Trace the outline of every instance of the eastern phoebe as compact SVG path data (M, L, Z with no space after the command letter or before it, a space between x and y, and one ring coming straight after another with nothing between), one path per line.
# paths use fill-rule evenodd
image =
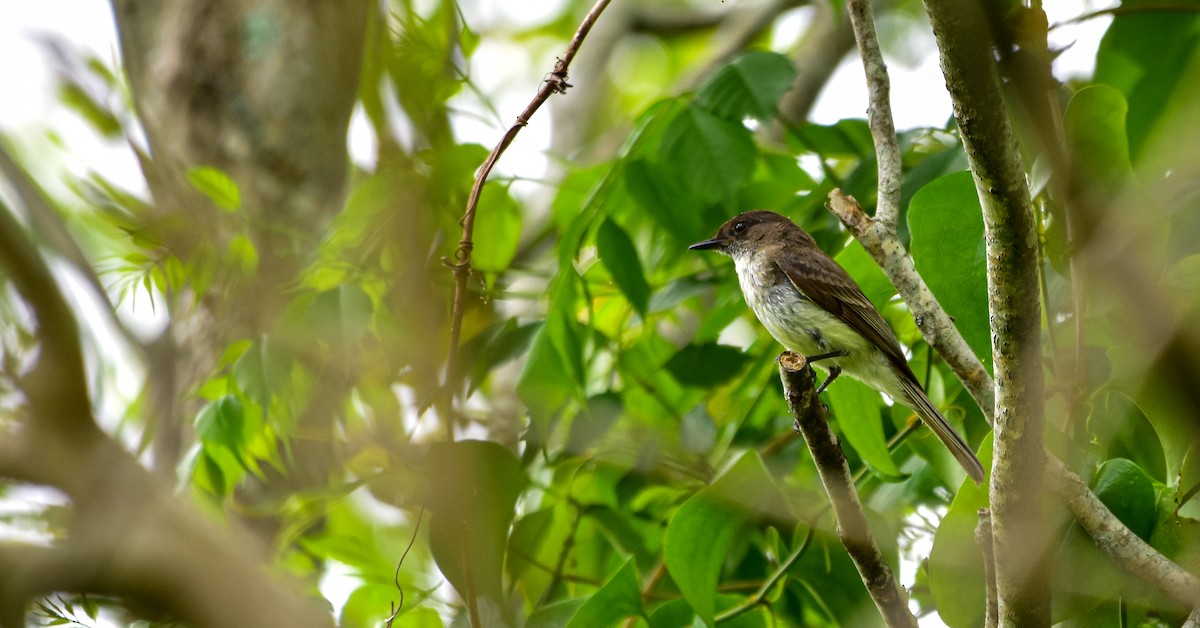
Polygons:
M714 238L692 245L688 249L713 249L733 259L744 299L773 337L789 350L808 356L810 362L819 360L830 375L817 391L823 391L842 371L914 410L931 429L977 483L984 481L984 469L970 448L933 405L907 363L894 332L848 273L816 244L811 236L784 216L761 210L740 214L721 226Z

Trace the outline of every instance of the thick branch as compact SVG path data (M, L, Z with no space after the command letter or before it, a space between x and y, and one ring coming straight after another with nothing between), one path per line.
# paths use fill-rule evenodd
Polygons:
M955 116L983 209L987 258L989 304L996 381L995 450L990 493L995 547L999 625L1047 625L1050 620L1048 569L1043 564L1049 554L1041 512L1045 464L1043 405L1043 371L1041 366L1038 233L1022 164L1001 91L985 18L979 4L925 0L940 52L942 69L953 101Z
M829 428L814 387L815 377L805 357L791 352L785 352L779 358L780 373L788 405L796 420L796 426L805 439L832 506L840 540L855 564L866 587L887 625L914 627L918 624L907 606L907 595L899 585L872 536L843 452L837 439Z

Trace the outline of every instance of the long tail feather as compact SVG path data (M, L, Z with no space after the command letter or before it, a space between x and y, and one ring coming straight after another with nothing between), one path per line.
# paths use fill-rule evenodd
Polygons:
M909 398L909 404L921 417L925 423L948 449L973 480L978 484L984 481L984 470L979 460L969 446L947 421L929 399L921 387L914 382L903 381L902 385Z

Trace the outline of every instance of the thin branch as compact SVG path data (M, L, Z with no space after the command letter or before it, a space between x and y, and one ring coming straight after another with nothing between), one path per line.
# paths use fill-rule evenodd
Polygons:
M791 352L784 352L779 359L779 368L788 405L806 442L832 505L839 537L859 572L868 592L888 626L917 627L917 621L907 606L907 596L894 577L871 533L843 452L837 439L826 422L815 388L815 376L805 357Z
M452 309L449 351L446 365L444 386L446 400L453 399L462 323L468 279L471 274L471 255L473 248L473 233L475 217L480 196L487 179L498 160L522 128L528 125L531 118L552 95L565 93L572 85L567 82L569 65L577 54L581 44L611 0L597 0L581 23L562 56L558 60L536 95L493 149L477 173L461 222L462 232L453 262L443 257L443 262L453 270L455 277L455 291ZM447 424L452 436L453 421L450 416L445 416Z
M770 575L753 594L734 606L722 612L715 617L716 623L729 620L751 610L765 601L775 587L790 571L792 567L807 550L814 536L815 526L810 525L802 542Z
M864 67L869 96L868 119L877 157L878 171L878 194L875 219L890 230L895 230L900 212L901 190L901 156L890 106L890 81L876 33L871 0L847 0L847 8Z

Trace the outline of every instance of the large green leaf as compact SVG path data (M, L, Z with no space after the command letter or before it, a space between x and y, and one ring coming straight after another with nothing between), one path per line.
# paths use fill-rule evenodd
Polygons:
M750 514L764 507L763 501L776 498L773 480L754 451L746 453L711 485L701 490L678 509L668 525L664 549L664 562L672 578L699 618L709 626L714 626L717 587L728 552L738 532Z
M504 598L501 575L510 524L513 518L516 500L524 488L527 480L516 457L504 447L488 441L439 442L430 448L426 468L426 505L430 512L429 537L430 550L442 573L464 599L473 596L489 599L499 606Z
M740 372L748 357L745 353L735 347L713 343L687 345L667 361L666 368L676 380L685 385L708 388L721 384L736 376Z
M880 412L881 401L880 394L858 380L847 377L840 378L827 389L826 394L830 400L833 412L846 439L871 470L886 480L899 481L905 477L896 465L888 449Z
M1129 148L1125 132L1128 107L1124 98L1119 91L1103 84L1082 89L1073 96L1064 114L1064 126L1076 173L1089 183L1117 192L1129 178L1131 171Z
M367 330L373 316L373 306L370 296L361 288L353 284L343 284L337 287L319 294L309 306L307 313L307 322L316 335L339 347L343 347L357 342Z
M967 342L991 372L991 342L986 273L987 264L982 213L973 179L969 172L960 172L939 178L918 191L910 203L909 225L912 236L911 253L916 267L942 306L954 319L955 324Z
M1179 91L1183 86L1185 73L1189 71L1200 37L1200 16L1186 12L1136 11L1137 8L1154 4L1154 0L1127 0L1121 3L1122 8L1134 9L1115 16L1100 44L1096 57L1095 81L1112 87L1123 93L1129 105L1127 130L1130 149L1135 161L1139 159L1145 143L1162 118L1165 111L1177 101L1188 101L1193 95Z
M190 168L186 173L186 177L192 186L211 200L215 205L223 210L231 212L236 211L240 206L240 191L238 186L228 174L218 168L207 166Z
M203 407L196 419L195 427L198 438L207 445L221 446L239 455L246 438L246 415L241 401L235 395L225 395Z
M487 272L499 272L507 269L518 249L521 231L521 209L504 187L496 185L486 185L481 195L476 213L474 235L474 248L472 254L472 264L475 269Z
M599 227L596 234L597 253L618 287L638 312L645 318L649 300L650 292L636 248L627 233L610 218L606 218Z
M791 61L781 54L768 52L750 52L740 56L714 73L699 89L696 99L697 105L719 116L738 122L750 115L764 122L773 118L780 99L791 86L795 75L795 69Z
M636 615L643 615L640 587L634 560L631 558L598 590L585 601L567 624L567 628L587 628L603 626L611 626L628 617Z
M1147 541L1152 534L1156 516L1156 493L1153 483L1143 470L1131 461L1124 459L1114 459L1104 462L1097 471L1093 489L1096 495L1114 515L1133 532Z
M661 147L659 163L668 168L666 174L690 191L695 198L703 203L714 203L730 199L737 190L753 173L757 152L749 131L743 125L724 119L696 106L690 106L672 120L665 132Z

